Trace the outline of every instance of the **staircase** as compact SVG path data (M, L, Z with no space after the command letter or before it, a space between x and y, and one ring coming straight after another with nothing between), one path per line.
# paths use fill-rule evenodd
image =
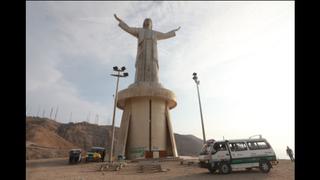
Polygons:
M163 169L162 168L160 162L154 161L140 161L138 165L138 171L142 173L147 172L163 172L168 171Z

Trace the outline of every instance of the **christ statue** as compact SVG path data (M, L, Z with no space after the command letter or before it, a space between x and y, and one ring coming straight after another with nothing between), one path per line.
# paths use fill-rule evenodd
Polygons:
M146 82L159 83L159 68L157 48L157 41L170 38L175 36L175 32L179 30L180 28L175 29L166 33L159 32L152 29L152 22L150 18L146 18L143 23L143 28L131 27L129 26L123 21L114 14L114 16L119 23L119 27L130 34L136 37L138 41L138 45L135 66L136 70L135 75L135 83Z

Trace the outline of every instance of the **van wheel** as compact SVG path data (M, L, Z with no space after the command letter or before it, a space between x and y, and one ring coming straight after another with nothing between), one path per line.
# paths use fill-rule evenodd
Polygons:
M271 167L271 165L269 161L265 160L264 160L262 161L261 161L259 165L259 169L262 171L260 172L267 173L270 171Z
M221 174L229 174L231 171L231 167L228 163L224 162L220 164L219 171Z
M253 169L251 168L246 168L247 171L251 171Z
M211 174L214 174L216 171L215 165L211 163L209 164L208 165L208 169Z

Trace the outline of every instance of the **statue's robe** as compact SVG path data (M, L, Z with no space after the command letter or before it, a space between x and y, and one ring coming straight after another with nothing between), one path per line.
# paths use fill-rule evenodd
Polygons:
M152 82L159 83L159 68L157 48L157 40L167 39L175 36L175 31L171 31L166 33L163 33L149 29L130 27L124 22L120 22L119 25L123 30L134 36L138 39L138 46L135 67L136 67L135 78L135 83L142 82Z

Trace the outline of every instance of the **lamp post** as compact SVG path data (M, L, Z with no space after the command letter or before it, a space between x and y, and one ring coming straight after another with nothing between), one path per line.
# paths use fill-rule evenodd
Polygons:
M114 65L113 70L117 72L116 74L111 74L111 76L113 76L117 77L116 92L115 91L114 106L113 112L112 127L112 134L111 145L109 157L109 162L112 162L113 151L114 137L115 125L114 127L115 117L116 107L118 94L118 90L119 78L122 77L127 77L128 75L128 73L124 72L126 68L124 66L119 69L116 65L115 67Z
M205 144L206 142L205 131L204 127L203 118L201 104L200 96L199 87L198 88L200 81L198 80L197 73L194 72L193 75L193 80L195 81L197 88L198 98L200 111L201 119L202 128L203 136L203 143Z

